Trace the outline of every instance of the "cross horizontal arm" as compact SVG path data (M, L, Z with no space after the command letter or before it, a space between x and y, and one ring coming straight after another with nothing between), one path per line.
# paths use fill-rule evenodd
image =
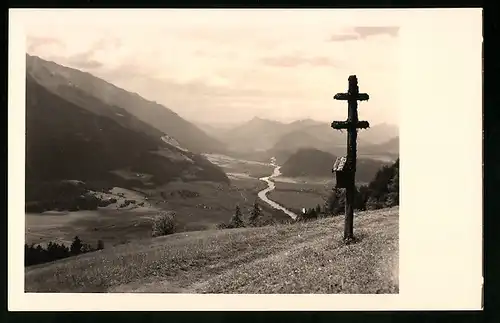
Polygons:
M361 129L366 129L370 127L369 122L367 121L358 121L356 128Z
M332 128L335 129L339 130L342 129L350 129L352 126L352 122L348 121L333 121L331 125ZM369 128L369 122L367 121L358 121L356 124L355 130L356 129L365 129Z
M365 101L369 100L369 95L366 93L359 93L355 96L352 95L348 93L338 93L332 97L336 100L354 100Z
M348 129L349 127L349 122L345 121L333 121L331 125L331 127L338 130L343 129Z

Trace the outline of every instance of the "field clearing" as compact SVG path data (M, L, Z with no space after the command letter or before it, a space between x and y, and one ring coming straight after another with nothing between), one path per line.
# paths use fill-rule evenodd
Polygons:
M360 240L348 246L342 243L343 217L335 217L300 223L262 227L180 233L164 237L146 239L50 263L27 268L25 272L25 292L135 292L227 293L347 293L354 294L398 293L398 222L399 207L360 213L355 217L355 235Z
M334 183L327 181L323 182L317 181L308 181L304 179L300 182L292 183L288 181L279 181L279 178L275 181L276 189L268 194L269 198L289 209L296 214L301 213L302 208L310 208L315 207L319 204L322 208L334 186Z
M272 174L274 167L268 163L259 162L255 161L251 161L238 159L223 155L215 154L206 154L205 156L208 160L222 168L226 173L245 174L250 177L255 178L260 178Z
M63 243L69 246L75 236L79 236L84 242L95 246L98 240L103 240L105 246L111 246L128 242L137 239L146 238L151 236L151 218L157 212L152 210L142 212L109 210L101 210L95 211L87 211L73 212L67 215L49 215L27 214L25 218L25 242L29 244L40 244L44 246L50 241Z
M53 214L25 214L25 242L45 245L50 241L69 244L77 234L84 242L94 245L102 239L106 247L121 244L138 239L143 239L151 236L152 218L161 210L172 210L176 212L177 231L191 231L213 229L221 222L228 222L238 204L246 217L257 198L258 191L266 187L265 183L256 179L231 180L231 185L209 182L174 182L159 188L132 193L122 189L113 189L113 194L124 193L123 197L114 196L119 198L118 202L95 211L63 212L57 215ZM287 217L261 204L264 216L283 219ZM123 208L116 207L126 199L136 199L136 204ZM144 202L146 206L140 207L135 206L140 202Z

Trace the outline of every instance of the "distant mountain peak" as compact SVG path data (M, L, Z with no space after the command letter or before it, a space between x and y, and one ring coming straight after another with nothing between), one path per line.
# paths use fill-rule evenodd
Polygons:
M256 116L255 116L247 123L268 123L277 124L281 124L281 122L274 120L272 120Z

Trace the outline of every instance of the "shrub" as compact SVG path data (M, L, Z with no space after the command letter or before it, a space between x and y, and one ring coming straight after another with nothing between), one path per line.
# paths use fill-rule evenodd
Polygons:
M85 253L95 251L95 250L91 245L86 243L82 243L81 249L81 253Z
M216 225L217 230L218 229L226 229L228 228L228 224L227 224L223 222L222 222Z
M335 216L344 213L345 207L345 194L344 190L336 188L334 188L328 198L325 207L325 211L331 215Z
M98 206L101 207L105 207L111 204L112 202L108 199L103 199L105 200L101 200L98 202Z
M175 233L176 226L175 223L175 213L171 212L162 212L156 216L153 221L152 228L152 236L154 237L167 235Z
M76 212L80 210L79 209L78 206L70 206L68 209L68 211L72 212Z
M317 208L310 208L305 211L305 213L300 213L296 219L296 221L307 221L316 219L321 215L317 212Z

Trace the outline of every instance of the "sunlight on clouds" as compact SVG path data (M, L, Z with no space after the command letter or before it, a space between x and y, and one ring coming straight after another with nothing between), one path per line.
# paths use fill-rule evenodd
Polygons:
M163 104L191 120L198 121L202 118L215 118L226 109L236 122L258 115L262 117L275 117L293 119L309 117L325 121L331 119L331 113L325 114L336 106L332 99L334 93L346 90L348 75L358 74L361 89L371 93L370 116L374 122L397 122L398 101L385 93L398 91L398 39L394 28L369 28L345 23L333 11L257 10L187 11L173 10L169 11L124 12L111 22L103 13L88 12L38 13L27 27L27 49L29 53L72 67L88 71L117 85ZM343 35L356 35L356 39L342 39ZM92 24L88 23L88 14L92 15Z

